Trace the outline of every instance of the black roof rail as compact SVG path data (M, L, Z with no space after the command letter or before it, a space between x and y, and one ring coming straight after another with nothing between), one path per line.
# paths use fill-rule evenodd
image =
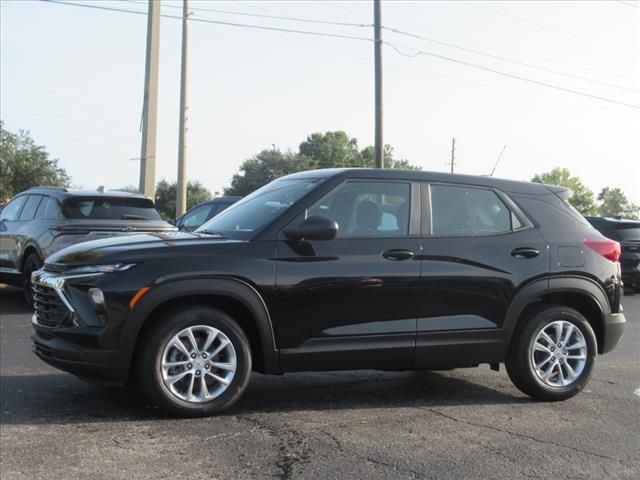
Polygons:
M68 192L68 189L64 187L52 186L33 186L28 189L29 190L34 190L38 189L43 190L53 190L57 191Z

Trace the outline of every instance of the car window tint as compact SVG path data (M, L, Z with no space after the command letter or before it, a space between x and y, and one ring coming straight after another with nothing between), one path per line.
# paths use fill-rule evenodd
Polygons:
M64 203L64 212L67 218L74 219L109 220L161 220L161 217L155 209L152 201L148 199L135 197L130 198L106 197L81 197L68 199Z
M192 230L198 227L204 223L208 218L209 211L211 210L211 205L203 205L196 208L190 212L186 214L182 222L181 221L181 226L187 229Z
M16 220L21 209L27 198L26 194L14 199L5 206L2 210L0 214L0 221L12 221Z
M44 218L49 219L59 219L64 218L59 202L55 198L49 197L46 203L46 208L44 212Z
M437 185L431 185L431 196L433 231L433 235L452 236L467 236L496 234L512 230L512 216L510 211L494 191L479 188Z
M409 227L410 184L402 182L381 182L347 181L339 186L310 208L307 212L307 216L320 215L336 221L339 226L338 237L407 235Z
M47 196L43 196L42 199L34 216L34 218L39 218L43 217L47 208L48 200L49 202L49 197Z
M32 220L34 217L37 210L42 199L42 195L29 195L28 199L25 204L25 205L20 214L19 221L25 221Z

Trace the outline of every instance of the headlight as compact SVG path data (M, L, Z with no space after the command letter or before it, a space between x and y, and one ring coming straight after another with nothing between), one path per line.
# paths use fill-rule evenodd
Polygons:
M136 264L128 264L119 263L115 264L89 265L74 267L64 271L65 274L81 274L104 273L108 273L119 272L127 270L134 266Z

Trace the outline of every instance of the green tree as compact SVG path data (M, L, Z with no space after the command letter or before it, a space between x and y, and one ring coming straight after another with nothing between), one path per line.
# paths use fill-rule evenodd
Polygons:
M232 179L230 186L224 189L225 195L230 195L245 196L257 189L273 180L282 176L297 172L314 168L314 163L306 156L289 152L283 153L278 150L264 150L251 158L244 161L240 167L240 173L235 174Z
M371 146L359 150L356 138L351 138L343 131L330 132L310 134L300 145L298 153L289 152L283 153L278 150L265 150L242 163L239 173L234 175L230 187L225 188L225 195L246 195L269 182L282 176L300 171L321 168L366 167L375 167L375 148ZM405 160L398 160L394 158L392 148L386 144L384 152L384 163L386 168L419 169Z
M594 193L584 185L578 177L572 176L569 170L565 168L556 167L552 171L535 175L532 181L535 182L566 187L572 190L572 195L569 199L569 203L575 207L582 215L595 215L597 212L597 208L594 202Z
M4 129L4 123L0 121L0 203L20 192L37 185L56 186L66 187L70 185L70 178L64 168L58 166L58 160L50 157L44 146L36 145L29 132L21 130L17 133L13 133Z
M638 211L640 207L629 202L623 191L619 188L614 188L606 187L602 189L597 198L601 203L598 208L600 216L607 217L617 217L633 219L638 218Z
M156 185L155 204L156 208L162 217L166 220L171 220L176 218L176 204L177 182L170 183L163 179ZM204 187L201 183L197 182L188 182L187 189L187 210L203 202L210 200L212 196L210 191Z

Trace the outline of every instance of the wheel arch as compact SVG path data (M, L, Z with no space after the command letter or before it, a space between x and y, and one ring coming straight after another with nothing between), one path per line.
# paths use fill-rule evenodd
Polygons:
M606 294L600 285L590 278L578 276L564 276L562 277L553 277L536 281L523 289L516 295L509 308L505 322L506 341L510 346L518 326L537 311L547 305L563 305L575 309L585 317L593 329L596 336L598 347L598 352L602 353L605 340L604 324L606 315L611 312Z
M24 267L26 260L30 254L34 253L37 254L41 261L44 262L44 259L42 253L36 243L28 243L24 248L21 255L20 260L20 270L21 274L24 270Z
M134 306L126 322L122 338L123 339L122 350L126 357L130 375L135 361L135 355L139 351L138 347L145 338L145 334L163 314L186 305L204 305L219 309L230 315L241 327L249 339L255 370L265 373L278 373L280 369L279 364L279 355L276 345L270 316L266 305L259 293L249 284L241 280L232 278L209 278L204 278L172 281L158 284L151 287Z

